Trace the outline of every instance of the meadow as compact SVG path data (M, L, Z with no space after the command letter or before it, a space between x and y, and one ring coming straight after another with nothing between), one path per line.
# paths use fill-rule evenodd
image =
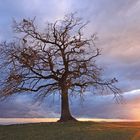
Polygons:
M65 123L58 123L52 122L54 123L44 123L26 124L6 125L7 126L1 125L0 128L0 140L140 140L140 122L83 122L71 123L73 122Z

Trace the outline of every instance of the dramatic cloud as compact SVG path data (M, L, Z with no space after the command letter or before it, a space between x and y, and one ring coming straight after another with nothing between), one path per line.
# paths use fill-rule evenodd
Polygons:
M41 102L34 102L33 97L30 95L21 95L19 96L13 97L2 102L0 102L0 118L30 118L35 117L39 118L44 117L59 117L60 111L60 106L58 98L55 102L54 102L52 97L51 97L41 104L39 103Z
M135 90L128 92L124 93L124 95L122 99L123 102L118 104L113 98L113 95L102 96L92 95L91 93L89 97L89 94L88 94L84 96L84 101L78 98L70 98L72 99L71 104L71 108L72 112L76 117L91 118L102 118L125 119L129 119L136 120L134 119L140 120L140 115L139 111L140 105L139 99L140 101L140 90ZM18 118L29 118L33 117L37 118L44 117L50 118L48 117L59 117L60 115L60 103L58 99L59 98L56 98L53 103L53 97L51 97L47 100L41 104L37 103L33 103L33 100L26 95L22 95L15 98L7 103L7 101L2 103L0 103L0 118L10 117L11 118L17 117Z
M110 78L115 76L119 81L118 85L124 92L131 91L123 95L126 99L127 103L121 104L118 105L111 100L112 94L104 97L97 96L93 96L93 98L85 97L85 101L83 107L80 107L80 102L78 99L74 99L72 106L72 110L76 116L91 117L118 118L129 118L131 119L136 118L140 118L140 114L136 114L139 112L140 103L139 105L140 94L139 90L132 92L135 90L140 88L140 48L140 38L139 40L140 32L140 20L139 16L140 10L140 1L138 0L82 0L39 0L13 0L15 1L7 0L1 0L0 5L0 41L5 40L11 40L13 36L12 29L12 21L14 17L16 20L20 20L23 18L31 17L32 19L35 15L40 26L45 25L46 21L50 21L52 22L57 19L61 18L68 13L77 11L78 15L82 17L86 20L90 22L88 26L85 31L85 34L88 35L96 32L99 38L96 43L98 47L102 49L102 54L97 61L101 67L105 68L104 72L105 76ZM58 100L54 108L50 108L49 104L43 103L43 105L39 106L31 104L30 96L19 96L14 99L7 102L0 103L0 117L38 117L59 116L60 109Z

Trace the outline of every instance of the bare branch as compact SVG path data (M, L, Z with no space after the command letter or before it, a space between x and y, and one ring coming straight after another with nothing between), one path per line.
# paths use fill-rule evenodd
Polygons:
M44 98L48 93L52 93L55 91L63 91L67 92L70 90L80 94L92 87L96 89L107 90L111 91L115 97L120 94L120 90L114 85L117 81L116 79L110 80L103 80L101 77L101 70L95 62L97 57L100 55L100 50L95 47L95 34L89 38L84 35L83 30L86 27L87 23L83 23L81 19L76 17L74 13L69 15L65 16L63 20L59 20L54 23L48 23L45 31L43 32L39 31L39 30L35 23L35 19L24 19L19 23L15 21L13 28L16 33L20 34L20 38L10 43L5 42L0 44L1 57L4 61L0 63L0 70L6 69L7 71L3 76L0 84L1 94L0 92L1 97L6 97L16 93L25 92L29 91L38 93L39 97Z

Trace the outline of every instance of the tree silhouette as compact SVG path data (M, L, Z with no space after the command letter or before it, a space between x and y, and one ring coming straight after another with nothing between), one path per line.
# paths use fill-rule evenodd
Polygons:
M43 99L49 95L55 93L60 94L61 98L61 116L60 121L64 121L77 120L71 115L69 107L69 95L82 95L87 90L93 92L99 89L100 92L109 90L113 92L115 96L119 94L119 89L114 86L114 83L118 81L115 78L110 80L103 80L101 74L101 69L96 65L95 60L100 53L99 49L95 47L94 41L96 37L93 34L90 38L86 38L83 32L83 28L86 26L81 19L76 17L75 14L70 14L65 16L63 20L57 20L54 24L48 23L44 31L39 30L35 23L35 19L23 19L20 23L14 22L14 30L18 35L18 39L12 42L8 43L7 42L1 43L1 59L4 61L1 61L1 71L4 67L4 73L1 78L0 97L5 98L14 94L20 94L23 92L30 93L36 93L37 97L39 100Z

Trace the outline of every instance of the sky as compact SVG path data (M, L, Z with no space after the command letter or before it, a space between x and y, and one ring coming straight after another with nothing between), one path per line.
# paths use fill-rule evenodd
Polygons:
M140 119L140 70L140 38L140 19L139 15L140 11L140 0L19 0L0 0L0 41L9 40L17 35L12 32L12 22L15 18L18 22L24 18L32 18L36 16L37 23L43 27L47 21L52 22L56 20L64 17L64 15L73 12L77 12L78 16L82 17L86 21L90 21L84 33L88 35L90 34L97 33L98 39L95 45L102 50L101 52L102 54L97 61L100 66L104 68L104 74L107 78L116 77L118 80L117 86L122 89L123 93L123 100L124 100L122 104L117 104L113 99L113 95L101 96L91 96L92 92L86 95L83 102L78 98L71 99L71 109L73 114L78 117L112 118L131 119ZM27 95L20 95L13 98L4 102L0 102L0 117L60 117L60 102L59 97L55 97L55 102L52 103L53 97L46 99L41 105L38 103L33 103L31 96Z

